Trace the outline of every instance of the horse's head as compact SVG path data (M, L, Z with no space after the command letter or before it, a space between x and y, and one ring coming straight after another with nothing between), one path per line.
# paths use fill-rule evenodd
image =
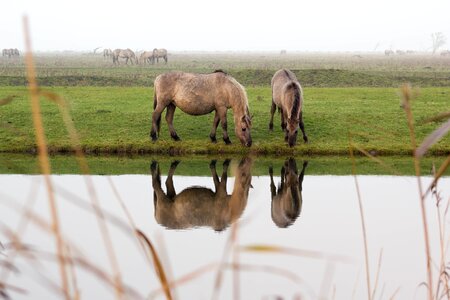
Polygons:
M299 121L298 119L294 119L288 118L286 126L286 134L288 143L290 147L293 147L296 143L299 126Z
M251 132L251 117L247 114L242 116L237 124L235 124L235 131L236 135L244 146L250 147L252 144L252 140L250 130Z

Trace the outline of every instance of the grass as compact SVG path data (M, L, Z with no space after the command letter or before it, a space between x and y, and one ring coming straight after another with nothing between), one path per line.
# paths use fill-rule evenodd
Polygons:
M411 155L411 148L408 138L408 128L404 120L397 89L391 88L305 88L304 118L306 131L310 140L309 144L300 143L294 148L290 148L285 145L279 124L280 116L275 115L275 128L273 132L268 131L271 91L269 87L247 87L251 114L254 114L252 133L253 145L250 149L242 147L234 135L234 128L231 110L228 115L230 136L233 143L230 147L221 142L221 132L220 125L217 134L219 142L215 144L209 143L209 133L213 119L213 114L195 117L176 111L174 124L182 141L174 142L170 138L165 120L163 119L160 139L156 143L150 142L149 135L153 92L152 88L133 87L56 87L43 89L56 93L68 101L71 116L81 140L81 147L85 153L129 153L133 154L146 153L187 154L231 154L242 153L305 155L346 155L348 151L348 134L352 134L354 142L365 149L379 155ZM31 117L31 110L26 89L18 87L0 87L0 99L15 95L13 101L0 107L0 152L18 153L25 152L32 153L36 152L36 145ZM42 101L42 113L49 151L54 152L73 152L70 141L57 105L48 101ZM448 109L450 88L438 88L422 88L414 104L414 116L417 123ZM446 136L430 150L429 154L440 155L450 153L450 137ZM437 121L416 126L417 136L419 142L443 121Z
M192 72L208 73L216 69L224 69L245 86L266 86L270 84L270 80L276 70L285 67L289 68L295 72L305 87L397 87L405 82L409 82L416 86L426 87L439 86L450 86L450 59L437 55L433 56L424 54L388 57L374 53L362 53L360 57L350 53L331 54L309 53L294 53L281 56L277 53L264 52L260 53L191 53L179 52L170 54L168 64L118 66L114 66L110 60L106 60L100 55L82 55L78 53L66 54L61 53L43 54L35 54L38 84L42 86L142 86L147 87L152 86L154 78L161 73L172 70L180 70ZM0 57L0 86L26 86L25 67L23 61L19 59L12 60Z

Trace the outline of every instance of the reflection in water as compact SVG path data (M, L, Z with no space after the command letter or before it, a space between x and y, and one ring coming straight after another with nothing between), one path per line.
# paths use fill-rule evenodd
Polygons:
M155 218L158 223L170 229L184 229L204 226L208 226L217 231L222 231L241 216L247 204L249 189L251 186L251 174L252 160L249 158L244 158L240 162L235 171L235 181L232 194L228 196L226 188L228 171L230 160L226 160L223 164L223 169L221 181L216 172L216 160L211 161L210 168L215 187L215 191L205 187L193 186L185 189L177 194L174 187L173 180L174 173L179 161L176 161L171 164L166 182L165 181L167 193L162 190L161 186L160 169L157 162L152 162L151 166L152 182L154 193Z
M277 191L273 178L273 168L269 167L271 194L272 203L271 208L271 214L273 222L279 227L285 228L293 224L300 214L302 205L302 184L305 170L308 164L307 160L304 163L300 175L298 175L296 160L290 157L284 164L281 169L281 182L279 185Z

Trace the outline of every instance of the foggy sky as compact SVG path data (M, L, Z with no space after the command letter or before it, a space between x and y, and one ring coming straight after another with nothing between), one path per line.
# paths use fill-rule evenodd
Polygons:
M432 32L443 32L448 41L444 48L450 48L450 0L405 1L383 0L372 1L362 0L256 1L234 0L220 1L210 0L112 1L80 0L76 1L28 0L14 0L2 4L0 15L0 48L23 48L23 36L22 15L28 15L31 27L33 50L91 50L97 47L144 49L163 47L173 51L179 50L226 51L230 50L257 51L278 51L283 48L292 51L365 51L395 49L430 50Z

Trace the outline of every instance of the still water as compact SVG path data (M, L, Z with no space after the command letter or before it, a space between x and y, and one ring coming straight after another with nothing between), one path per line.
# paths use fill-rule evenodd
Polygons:
M108 221L108 230L123 282L129 289L129 298L164 299L152 261L147 259L129 224L127 213L136 227L151 240L157 251L169 280L190 279L179 283L172 290L172 296L177 299L353 299L367 299L367 289L363 235L355 176L308 175L312 162L291 159L268 167L263 176L252 175L254 159L243 159L203 161L211 176L178 176L176 170L190 161L175 161L164 166L156 161L151 162L146 175L83 176L79 175L51 175L63 237L70 243L72 254L109 275L113 272L98 224L90 204L92 198L97 198ZM371 289L375 290L374 299L425 299L426 265L424 239L417 179L410 176L385 176L365 175L356 177L360 190L367 237ZM0 175L1 233L0 262L12 261L15 271L10 271L1 264L0 281L25 289L27 293L8 291L12 299L61 299L58 265L53 255L56 248L53 236L36 221L36 215L49 222L48 196L43 175ZM450 180L447 176L438 183L440 203L438 212L435 196L426 198L426 205L434 269L434 285L437 285L438 269L441 262L439 219L440 212L444 249L449 241L449 218L444 215L450 196ZM80 262L75 262L76 285L82 299L115 299L114 290L99 274ZM16 259L9 230L18 234L26 248ZM423 187L430 185L431 177L422 177ZM449 263L450 255L446 252L443 259ZM22 217L28 210L34 217ZM246 246L262 246L253 251ZM268 251L273 245L281 251Z

